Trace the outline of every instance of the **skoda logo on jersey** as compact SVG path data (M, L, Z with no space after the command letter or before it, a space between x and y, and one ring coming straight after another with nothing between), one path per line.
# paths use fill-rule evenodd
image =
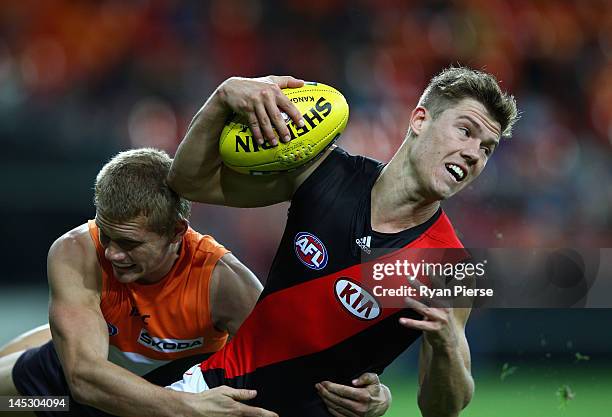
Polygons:
M146 329L141 329L141 331L138 339L138 343L158 352L166 353L173 352L178 352L198 348L203 346L203 337L192 339L180 339L160 338L150 335Z
M327 251L322 241L312 234L307 232L299 232L296 236L294 241L295 253L300 261L309 268L316 270L321 270L327 265L328 259Z
M351 314L362 320L372 320L378 317L382 311L378 302L369 292L353 281L346 278L339 278L335 284L335 295L345 309Z
M114 336L118 334L118 328L114 325L110 323L107 322L107 324L109 336Z

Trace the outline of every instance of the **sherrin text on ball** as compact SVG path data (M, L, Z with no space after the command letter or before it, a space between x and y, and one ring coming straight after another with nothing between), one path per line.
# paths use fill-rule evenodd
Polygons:
M290 133L289 142L272 145L267 142L260 145L255 141L247 122L243 117L237 115L226 124L222 132L219 146L221 156L226 166L240 173L257 175L275 173L293 170L313 160L332 144L346 127L349 114L349 108L345 98L339 91L325 84L310 82L301 87L282 89L283 93L291 100L303 116L305 126L299 127L283 113Z

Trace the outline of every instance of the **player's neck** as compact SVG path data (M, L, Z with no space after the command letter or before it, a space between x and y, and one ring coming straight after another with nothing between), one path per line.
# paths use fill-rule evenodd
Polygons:
M371 225L373 230L385 233L396 233L419 225L430 219L436 213L441 203L437 200L429 200L417 192L418 188L414 175L407 171L407 154L404 143L389 163L383 170L373 187L371 193Z

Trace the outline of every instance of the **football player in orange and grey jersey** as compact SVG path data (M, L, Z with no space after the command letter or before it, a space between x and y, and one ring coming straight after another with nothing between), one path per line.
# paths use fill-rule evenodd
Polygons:
M49 341L48 329L43 329L0 352L0 395L71 395L70 411L60 416L99 416L108 413L124 416L231 416L276 416L272 412L241 404L257 395L254 391L220 387L201 394L181 393L159 387L171 383L188 367L221 348L250 312L262 288L256 277L227 250L211 237L200 235L187 225L191 205L167 187L166 178L172 161L165 153L151 149L140 149L120 153L102 168L96 179L95 191L96 219L71 230L56 241L49 250L48 273L50 289L50 327L54 341ZM15 350L42 344L24 352Z

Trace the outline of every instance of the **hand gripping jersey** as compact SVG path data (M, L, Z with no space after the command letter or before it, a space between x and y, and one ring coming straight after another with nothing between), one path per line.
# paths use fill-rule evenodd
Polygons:
M216 330L210 318L209 301L209 283L212 272L218 260L228 251L211 237L202 235L189 228L183 238L179 257L168 274L162 281L149 285L135 283L123 284L114 279L111 263L104 257L104 250L99 241L99 231L94 221L88 221L89 231L95 245L102 272L101 310L109 329L109 360L114 363L139 375L143 375L173 360L188 356L214 352L220 349L227 341L227 333Z
M357 289L363 278L361 271L361 254L372 248L457 248L462 247L446 215L440 210L424 224L395 234L384 234L373 231L370 224L370 198L372 186L383 168L382 164L364 157L354 157L336 148L321 165L298 189L292 201L285 230L263 292L254 310L230 342L200 366L205 380L209 387L224 385L258 390L258 394L252 404L292 417L330 416L313 385L324 380L347 384L354 378L367 371L379 373L420 336L420 332L405 328L398 323L399 317L420 317L410 309L384 308L377 300L366 301Z

